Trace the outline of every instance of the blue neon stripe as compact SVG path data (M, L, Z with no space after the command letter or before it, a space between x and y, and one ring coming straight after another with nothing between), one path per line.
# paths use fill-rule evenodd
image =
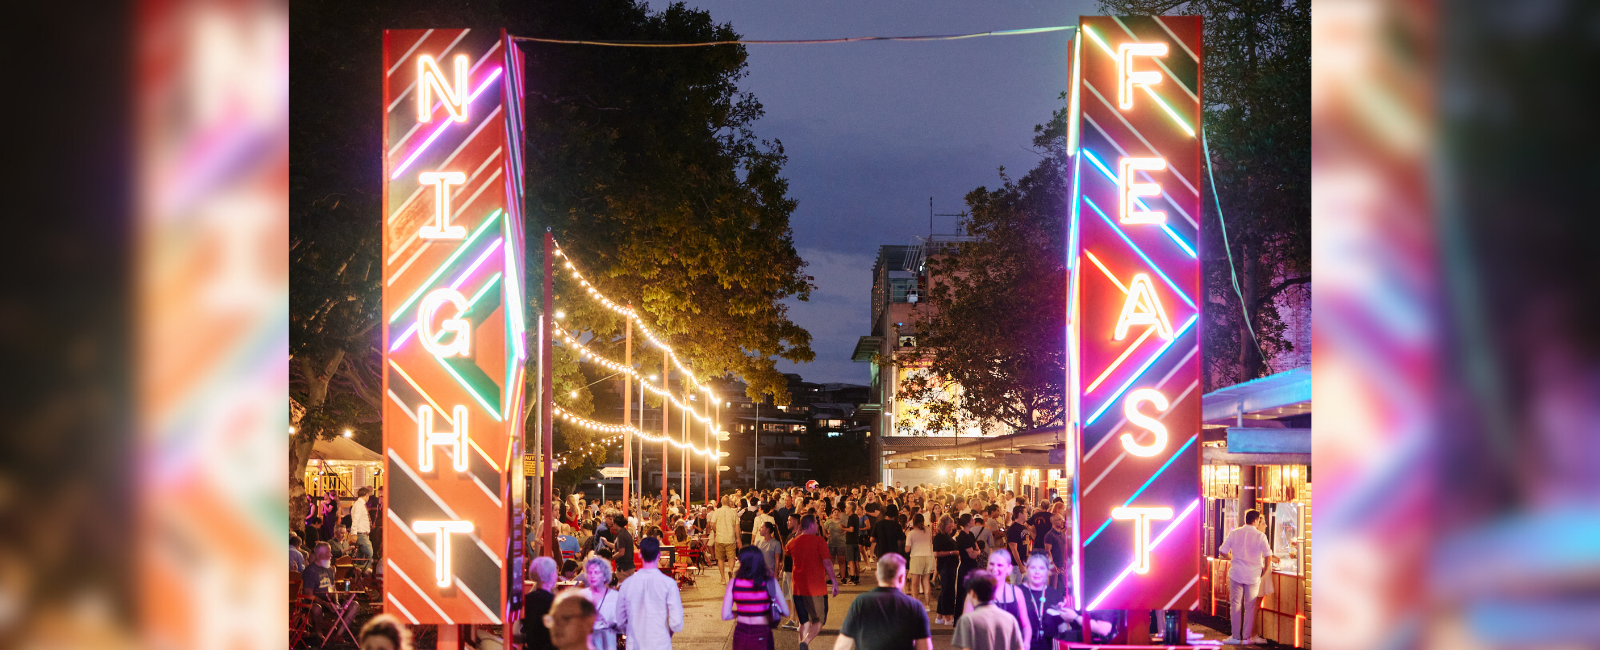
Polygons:
M1096 157L1085 147L1080 148L1088 157L1091 162L1110 180L1115 184L1120 185L1120 183L1115 175Z
M1110 397L1096 413L1085 423L1085 427L1092 425L1134 382L1158 360L1162 357L1169 348L1180 339L1190 326L1197 322L1198 315L1194 315L1174 334L1172 339L1168 340L1132 377L1114 393Z
M1192 308L1197 308L1195 304L1149 257L1145 255L1139 247L1133 242L1127 236L1117 224L1103 213L1088 197L1084 195L1083 199L1107 224L1112 226L1113 230L1141 257L1154 272L1158 274L1179 297Z
M1197 440L1198 434L1193 436L1175 453L1124 503L1124 507L1129 506L1139 496L1180 456ZM1113 520L1109 518L1082 544L1086 547L1108 527Z
M1190 256L1197 259L1197 255L1195 251L1190 248L1167 224L1162 224L1162 228L1177 245L1185 251Z
M1071 208L1069 231L1069 243L1067 251L1067 269L1072 271L1078 254L1078 241L1079 209L1078 202L1074 201ZM1076 194L1081 195L1081 158L1074 156L1073 175L1073 189Z

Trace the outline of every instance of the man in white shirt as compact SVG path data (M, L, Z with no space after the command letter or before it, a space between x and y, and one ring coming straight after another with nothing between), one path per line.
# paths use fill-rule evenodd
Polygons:
M1233 635L1222 643L1229 645L1266 644L1266 639L1252 634L1258 601L1259 585L1268 562L1276 563L1278 558L1272 554L1268 540L1264 533L1266 526L1265 519L1258 510L1250 509L1244 515L1245 525L1231 530L1218 550L1219 554L1225 554L1230 558L1229 580L1230 610Z
M625 632L629 648L663 649L672 647L672 636L684 628L684 614L679 588L675 580L658 569L660 545L655 537L645 537L638 545L643 565L620 585L618 592L621 599L616 617Z
M358 497L350 510L351 522L350 531L357 535L357 544L362 552L361 557L368 558L373 558L373 548L370 538L371 524L366 502L371 491L370 487L362 487L357 491Z
M737 559L737 553L739 538L739 511L731 505L734 503L733 497L727 495L719 508L712 513L709 523L714 534L713 543L714 558L718 561L720 580L722 584L726 584L729 572L733 570L733 564Z

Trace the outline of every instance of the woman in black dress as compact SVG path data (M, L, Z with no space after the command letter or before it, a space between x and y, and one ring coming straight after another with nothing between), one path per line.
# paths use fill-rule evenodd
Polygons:
M933 549L940 582L940 589L936 609L935 624L953 625L956 611L957 585L959 558L953 534L954 522L949 516L943 516L938 520L937 533L933 540Z

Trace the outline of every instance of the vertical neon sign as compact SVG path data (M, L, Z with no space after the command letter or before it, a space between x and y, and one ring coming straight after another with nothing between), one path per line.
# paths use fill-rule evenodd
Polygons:
M1078 607L1093 610L1189 609L1195 602L1199 574L1200 358L1199 307L1202 298L1199 256L1201 144L1195 135L1201 118L1201 19L1197 17L1095 17L1082 17L1074 46L1069 149L1074 155L1074 202L1069 216L1068 411L1071 424L1076 558L1071 574Z
M384 31L384 221L383 228L385 497L383 501L384 609L414 624L502 624L509 619L511 597L520 593L521 566L517 566L521 476L523 392L521 376L526 357L523 314L522 127L521 60L505 34L480 29Z

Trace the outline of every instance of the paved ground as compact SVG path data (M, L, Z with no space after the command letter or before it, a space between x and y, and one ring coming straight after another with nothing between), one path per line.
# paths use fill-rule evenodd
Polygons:
M721 620L720 615L723 589L714 570L708 569L698 578L696 587L684 589L682 593L685 611L685 629L672 640L675 648L730 649L734 622ZM874 586L864 580L861 586L841 586L839 596L831 599L828 620L818 638L811 643L811 650L831 650L846 612L854 598ZM950 648L953 627L945 625L932 625L935 650ZM798 632L784 629L778 631L776 638L776 650L798 650ZM1208 627L1191 623L1191 629L1202 634L1213 643L1218 643L1227 635Z

